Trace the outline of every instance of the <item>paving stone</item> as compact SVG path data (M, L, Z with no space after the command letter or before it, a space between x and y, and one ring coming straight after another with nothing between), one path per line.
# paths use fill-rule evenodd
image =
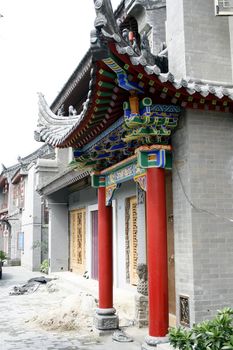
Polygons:
M95 335L88 336L88 329L86 334L80 334L76 331L47 331L27 321L34 316L36 310L40 309L47 314L50 307L58 305L60 301L64 300L64 296L60 295L60 299L52 293L50 294L36 292L32 294L24 295L10 296L9 291L14 286L24 284L28 279L37 276L41 273L29 272L21 267L4 267L3 278L0 282L0 297L1 301L0 308L0 350L66 350L119 350L119 343L112 340L112 335L99 337ZM140 350L144 335L142 331L137 329L137 333L131 329L130 336L135 340L129 344L120 343L121 350Z

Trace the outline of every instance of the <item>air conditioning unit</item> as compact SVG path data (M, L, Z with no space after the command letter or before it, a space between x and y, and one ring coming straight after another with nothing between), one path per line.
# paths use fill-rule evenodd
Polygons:
M215 0L215 15L218 16L233 16L233 0Z

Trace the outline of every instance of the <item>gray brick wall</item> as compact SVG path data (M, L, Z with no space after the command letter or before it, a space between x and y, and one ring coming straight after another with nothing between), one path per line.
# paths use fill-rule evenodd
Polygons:
M174 218L175 242L176 272L177 310L179 310L179 295L185 294L190 297L190 310L191 324L213 316L217 310L225 306L233 306L233 296L232 292L233 286L233 224L222 217L233 218L233 163L232 159L233 143L233 115L213 112L187 111L178 130L173 136L174 158L175 164L173 172ZM192 207L185 196L175 166L178 170L186 193L192 203L199 209L207 210L216 215L212 215Z
M187 77L210 80L228 83L232 83L232 74L229 25L227 17L221 16L215 17L214 10L214 4L213 0L167 0L167 34L169 54L169 63L170 71L179 77Z
M146 20L148 24L152 27L153 33L153 52L154 54L158 54L161 50L161 43L166 42L165 33L166 10L165 6L156 9L147 11L146 16Z
M167 0L167 12L166 35L166 40L168 48L169 67L169 71L173 73L177 78L181 78L186 76L185 48L184 29L183 4L183 0L176 0L174 3L174 0Z
M194 290L193 281L193 261L192 238L191 209L187 204L187 202L181 186L180 187L179 179L174 167L173 168L173 204L175 249L175 271L177 303L177 316L179 313L179 294L188 295L190 298L191 321L194 322L193 309ZM180 129L175 134L173 138L174 158L175 165L179 172L188 195L190 196L189 179L189 168L187 160L188 158L188 136L186 132L187 126L187 121L185 117L180 124Z
M232 74L232 82L233 80L233 16L229 16L228 18L229 22L229 29L230 35L231 51L231 58Z

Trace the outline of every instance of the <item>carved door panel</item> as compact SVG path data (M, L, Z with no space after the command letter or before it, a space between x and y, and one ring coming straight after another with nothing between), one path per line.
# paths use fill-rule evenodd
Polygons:
M78 210L72 211L70 214L70 228L71 232L70 249L70 267L72 271L77 272L81 274L85 271L85 250L86 228L86 213L85 209L80 209Z
M137 283L138 278L137 273L137 262L138 258L137 247L138 242L137 241L137 202L136 197L132 197L129 201L129 211L130 215L129 226L129 270L130 284L136 285Z

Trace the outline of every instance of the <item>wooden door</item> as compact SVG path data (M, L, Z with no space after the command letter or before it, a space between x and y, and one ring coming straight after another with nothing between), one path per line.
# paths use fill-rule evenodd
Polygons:
M85 209L78 209L80 210L75 210L70 213L70 228L71 232L70 249L70 267L71 271L76 272L83 274L85 271L85 250L86 228L86 213Z
M137 274L137 265L138 257L137 248L138 244L137 239L137 201L136 197L133 197L129 199L129 270L130 284L135 285L137 284L138 277Z
M91 259L92 259L91 263L92 267L91 272L91 278L98 280L98 210L91 212L91 227L92 245L92 255Z

